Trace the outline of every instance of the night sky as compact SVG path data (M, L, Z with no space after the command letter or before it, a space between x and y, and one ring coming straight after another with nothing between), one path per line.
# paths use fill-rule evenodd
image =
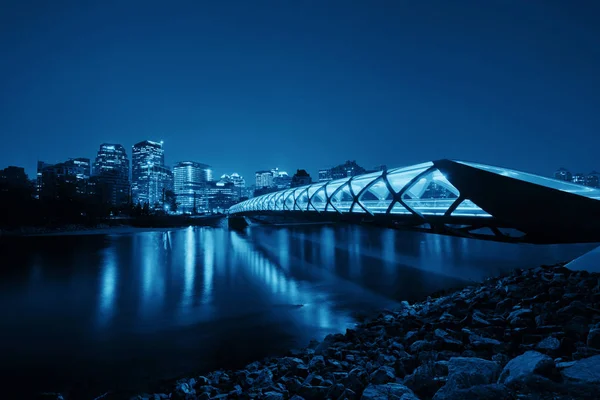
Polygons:
M600 2L551 0L527 1L323 1L52 1L2 0L0 7L0 166L23 165L32 178L37 159L55 163L71 157L94 157L101 142L123 143L131 157L131 145L144 139L163 140L167 165L186 159L212 164L216 175L238 171L252 184L254 171L277 166L289 172L305 167L314 177L318 169L353 159L368 169L376 165L400 166L441 158L455 158L505 166L550 176L561 165L579 173L600 168Z

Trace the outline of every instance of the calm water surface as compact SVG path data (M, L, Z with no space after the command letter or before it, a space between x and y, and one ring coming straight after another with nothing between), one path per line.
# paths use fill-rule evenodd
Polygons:
M0 379L3 387L17 386L35 391L69 391L76 396L93 397L108 390L141 391L166 379L222 367L235 367L265 356L285 353L286 349L308 345L309 341L353 326L360 316L395 306L401 300L415 301L434 291L459 286L513 269L567 261L591 249L592 245L528 246L503 244L415 233L350 226L254 227L242 233L219 228L197 228L116 235L60 236L0 240L0 322Z

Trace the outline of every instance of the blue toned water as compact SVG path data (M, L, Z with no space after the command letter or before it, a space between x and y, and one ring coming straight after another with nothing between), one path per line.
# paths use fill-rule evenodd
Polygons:
M302 227L251 227L245 234L218 228L191 228L160 232L139 232L130 234L38 237L0 240L1 267L0 272L0 377L3 387L19 387L37 391L61 391L92 398L108 390L141 391L164 380L221 367L235 367L264 356L284 353L288 348L305 346L313 338L319 339L332 332L342 332L363 316L395 305L402 300L416 301L437 290L458 286L515 268L566 261L592 249L593 245L547 246L519 246L408 232L349 226L308 226Z

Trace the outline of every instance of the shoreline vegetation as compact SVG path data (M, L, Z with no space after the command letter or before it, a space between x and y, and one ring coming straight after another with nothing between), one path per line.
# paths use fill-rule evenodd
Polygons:
M313 341L306 349L290 351L283 357L273 357L252 363L239 370L218 370L199 376L185 378L164 386L160 392L126 397L133 399L261 399L276 400L327 399L404 400L427 399L443 400L458 399L596 399L600 388L600 274L569 270L561 264L516 271L507 276L492 278L460 290L436 293L424 301L412 304L404 301L399 309L382 311L378 316L340 334L329 335L321 342ZM119 398L115 392L102 395L107 398ZM54 398L70 399L67 395Z
M179 216L171 216L149 217L125 220L121 219L109 220L100 223L87 225L85 224L63 224L52 226L28 226L10 229L6 228L0 228L0 238L5 237L27 237L75 235L110 234L124 234L148 231L163 231L175 229L185 228L189 226L218 226L225 215L219 214L195 217Z

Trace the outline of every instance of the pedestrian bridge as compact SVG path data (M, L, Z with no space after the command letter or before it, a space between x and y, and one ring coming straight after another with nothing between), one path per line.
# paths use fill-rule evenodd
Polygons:
M505 168L454 160L439 160L420 164L302 186L260 196L237 204L229 209L230 222L243 220L250 223L279 224L314 222L358 223L499 241L533 243L561 243L600 242L600 190Z

